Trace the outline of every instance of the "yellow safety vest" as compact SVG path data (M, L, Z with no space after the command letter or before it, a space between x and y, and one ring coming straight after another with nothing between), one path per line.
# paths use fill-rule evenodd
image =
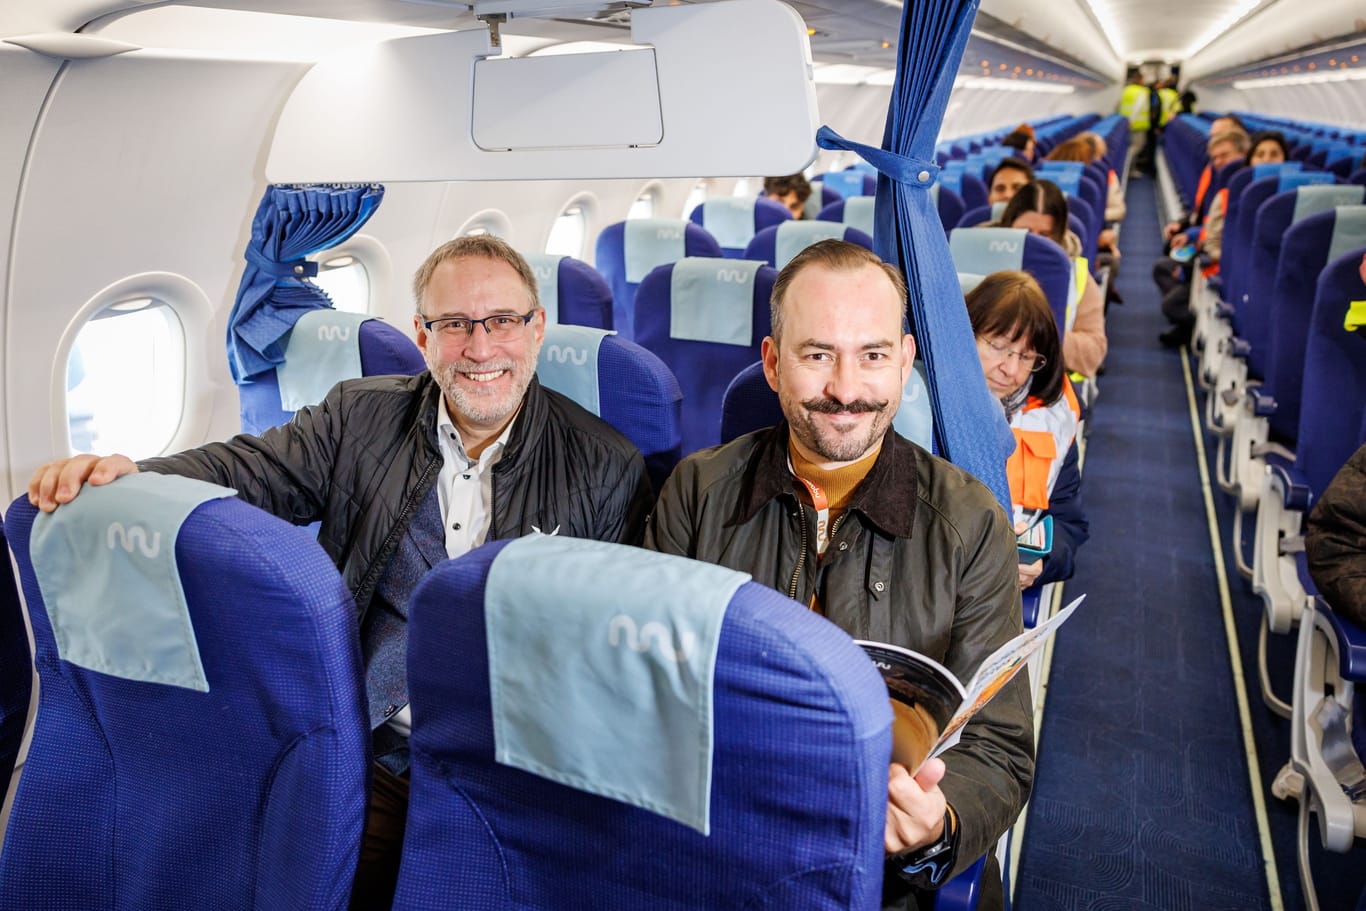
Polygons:
M1175 89L1168 87L1159 89L1158 93L1161 101L1161 125L1165 127L1176 114L1179 103L1179 95Z
M1129 84L1124 87L1119 106L1119 113L1130 121L1130 131L1139 131L1148 130L1150 125L1149 105L1150 103L1148 86L1143 85Z

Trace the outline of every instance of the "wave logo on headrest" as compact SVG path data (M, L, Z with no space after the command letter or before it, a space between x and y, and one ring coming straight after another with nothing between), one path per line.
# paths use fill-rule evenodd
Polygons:
M719 269L716 274L716 279L718 282L740 284L746 282L748 278L748 272L738 269Z
M161 542L161 532L149 533L144 527L136 525L125 527L122 523L114 522L108 527L106 536L108 549L113 550L118 546L130 554L140 551L145 558L152 559L158 556Z
M684 631L677 646L673 641L668 627L657 621L650 621L638 628L634 619L626 614L618 614L611 619L608 629L608 641L611 646L617 648L624 646L642 654L650 652L656 646L659 654L666 660L682 663L689 659L696 645L696 635L690 631Z
M567 345L549 345L545 347L544 356L547 361L564 364L569 363L580 366L586 364L589 358L589 352L585 349Z
M351 328L346 326L325 326L318 326L317 333L318 339L326 341L347 341L350 336Z
M921 396L922 388L919 384L904 389L901 398L901 402L910 403L918 401Z
M677 228L664 227L656 229L656 239L661 240L677 240L683 237L682 231Z
M540 264L532 266L533 272L538 281L544 282L550 279L553 274L552 267L547 264Z
M1019 251L1019 241L993 240L989 242L988 249L992 252L1001 252L1014 253Z

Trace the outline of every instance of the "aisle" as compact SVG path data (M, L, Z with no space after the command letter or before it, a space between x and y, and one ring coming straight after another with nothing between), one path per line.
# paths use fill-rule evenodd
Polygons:
M1015 897L1017 911L1060 909L1271 909L1239 724L1180 357L1158 345L1157 336L1165 327L1149 272L1159 235L1152 180L1136 178L1129 182L1123 239L1124 269L1117 284L1127 303L1108 312L1110 352L1088 438L1084 490L1092 540L1079 551L1076 576L1066 586L1065 601L1087 592L1087 602L1060 632L1053 656L1034 792L1029 811Z

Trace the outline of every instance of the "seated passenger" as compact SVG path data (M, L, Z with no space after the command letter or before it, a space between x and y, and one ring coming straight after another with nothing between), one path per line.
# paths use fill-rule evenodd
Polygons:
M1027 163L1035 162L1036 143L1033 128L1027 124L1023 124L1001 139L1001 145L1017 150L1016 155Z
M412 722L407 708L406 637L407 601L428 568L490 540L524 535L536 530L621 543L638 543L653 499L642 456L626 438L567 398L540 385L534 375L545 323L534 274L522 256L500 239L486 235L458 237L434 251L414 276L416 335L430 370L416 376L387 376L348 380L335 385L321 404L304 408L286 425L136 464L123 456L79 455L40 467L29 484L29 498L40 510L51 511L75 498L83 482L99 485L140 470L181 475L235 488L242 499L297 525L321 522L318 540L337 565L356 600L376 763L364 841L352 897L352 908L388 908L394 895L407 805L408 738Z
M1008 204L998 225L1023 229L1057 242L1073 261L1076 277L1068 309L1068 324L1064 333L1063 358L1066 369L1086 377L1095 377L1108 351L1103 297L1082 254L1082 242L1068 227L1068 208L1066 199L1057 185L1047 180L1038 180L1022 188Z
M789 209L793 218L799 220L804 217L805 205L813 190L812 184L800 173L781 177L767 177L764 181L764 196L781 203Z
M1205 213L1204 201L1214 173L1219 168L1211 161L1206 164L1199 177L1192 209L1178 219L1168 223L1164 228L1164 236L1170 243L1177 234L1199 225ZM1238 116L1231 114L1227 114L1214 119L1211 123L1207 151L1215 138L1225 133L1237 131L1247 134L1247 128Z
M1103 146L1103 140L1094 134L1080 134L1056 146L1045 158L1049 161L1068 161L1089 164L1095 160L1098 154L1095 150ZM1127 211L1118 180L1110 171L1107 187L1106 206L1104 216L1104 222L1116 221L1123 218ZM1097 243L1099 249L1117 257L1118 251L1115 246L1116 235L1113 229L1107 227L1100 232ZM1088 140L1087 135L1094 137L1094 141Z
M1362 628L1366 628L1366 446L1361 446L1333 478L1310 513L1305 543L1307 564L1316 587L1336 612ZM1366 258L1361 269L1366 273ZM1366 696L1358 690L1358 699Z
M1022 629L1014 539L1007 517L986 487L965 472L898 436L891 425L914 361L914 339L904 333L907 293L901 274L861 246L830 239L808 247L783 267L771 301L773 334L763 341L763 369L781 404L785 422L686 457L666 483L646 531L646 547L738 569L819 612L848 633L921 651L961 676L973 673L984 658ZM966 724L960 743L915 773L894 763L890 770L884 849L888 856L884 908L929 908L927 893L989 851L1020 813L1033 779L1033 737L1028 684L1018 676ZM1002 908L1003 894L996 861L987 859L980 909ZM945 863L937 875L927 866L930 857Z
M991 172L988 189L988 204L1007 203L1021 187L1034 180L1034 169L1023 159L1012 156L1001 160Z
M1017 511L1017 534L1047 515L1052 517L1053 537L1050 553L1040 561L1018 564L1020 589L1072 577L1076 549L1089 538L1087 521L1083 512L1075 435L1078 424L1078 407L1061 362L1056 322L1042 289L1029 274L1018 270L989 274L965 299L988 389L1000 400L1018 445L1007 466L1012 498Z

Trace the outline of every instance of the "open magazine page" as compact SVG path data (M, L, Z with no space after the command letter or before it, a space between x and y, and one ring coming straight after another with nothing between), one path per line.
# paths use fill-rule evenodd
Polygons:
M998 691L1024 667L1029 657L1037 651L1085 598L1084 594L1077 598L1044 623L1021 634L1003 645L985 659L970 681L965 685L966 698L943 730L930 755L936 755L956 744L964 724L996 695Z
M965 703L966 694L962 685L952 673L937 662L917 652L880 642L858 641L880 672L887 687L893 713L892 737L893 741L892 760L913 769L919 767L937 744L940 733Z

